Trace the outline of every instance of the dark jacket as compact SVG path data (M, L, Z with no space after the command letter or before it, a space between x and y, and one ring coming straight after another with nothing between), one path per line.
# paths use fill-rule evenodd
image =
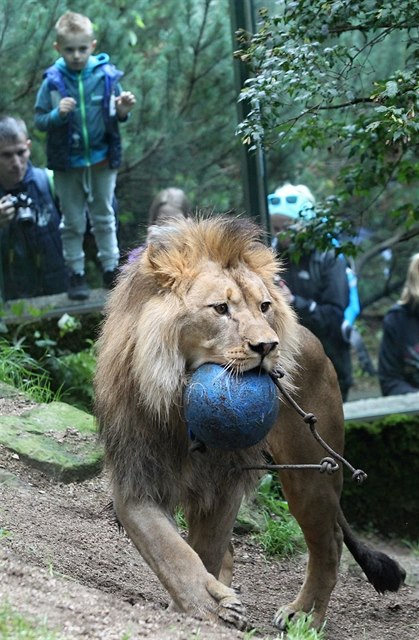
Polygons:
M344 318L344 313L349 303L349 289L346 271L346 265L344 260L337 258L334 251L321 252L317 250L307 256L303 256L299 263L285 262L286 269L282 276L295 298L293 305L298 315L300 322L317 336L322 343L326 353L331 360L336 370L343 398L346 399L352 380L351 348L349 342L344 340L342 333L342 325Z
M123 73L110 63L108 54L101 54L97 56L91 56L85 68L80 74L69 70L62 58L44 72L44 80L38 92L35 108L35 124L41 130L47 132L47 163L49 168L56 170L65 170L71 167L84 167L108 160L110 168L118 168L121 163L121 142L114 100L121 92L119 81ZM64 97L73 97L77 104L76 109L63 118L59 114L59 101Z
M24 179L18 189L11 191L13 196L21 192L25 193L33 200L33 210L36 214L36 222L32 224L25 224L15 219L0 229L1 274L0 283L2 296L4 300L53 294L65 291L67 286L66 268L64 264L59 226L60 218L52 196L46 170L35 168L29 163ZM0 188L0 197L7 193Z
M379 352L378 373L381 389L384 396L403 394L419 391L419 307L414 308L412 305L396 304L385 315L383 323L383 334Z

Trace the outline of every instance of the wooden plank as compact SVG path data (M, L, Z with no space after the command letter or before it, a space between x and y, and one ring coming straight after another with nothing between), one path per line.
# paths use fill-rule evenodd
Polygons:
M345 420L373 420L387 415L396 414L419 414L419 392L406 394L382 397L369 398L360 400L346 402L343 406Z
M81 301L70 300L66 293L22 299L8 301L1 306L0 321L6 324L18 324L43 318L44 319L60 317L65 313L72 315L80 315L95 312L101 312L105 302L108 291L104 289L91 289L89 299Z

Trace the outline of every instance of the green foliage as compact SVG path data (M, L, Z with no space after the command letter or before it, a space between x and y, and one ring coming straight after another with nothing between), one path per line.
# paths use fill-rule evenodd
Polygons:
M0 379L28 393L35 401L44 402L60 399L88 412L92 412L93 396L93 376L95 368L95 359L94 340L90 336L96 333L99 319L96 315L84 316L82 321L65 313L59 320L39 320L19 326L12 336L0 339L0 355L3 354L0 365Z
M258 492L258 502L262 506L265 523L263 530L255 537L261 545L268 556L281 557L289 557L305 550L305 541L301 530L298 524L289 511L288 505L279 494L280 490L278 484L271 474L266 474L259 485Z
M241 93L241 98L249 107L248 117L238 126L243 143L254 149L263 146L271 158L277 148L281 154L298 155L300 163L294 178L306 180L320 198L317 217L334 216L333 222L347 219L349 231L365 225L390 246L419 234L419 204L416 196L419 177L418 141L419 71L419 7L413 0L390 1L385 3L311 0L278 3L271 13L261 8L258 32L254 34L241 33L241 47L235 55L247 64L252 74ZM322 229L312 228L306 235L316 235L323 243L325 235ZM292 176L281 171L284 179ZM413 252L411 243L406 251Z
M18 343L14 345L9 344L5 339L0 338L0 380L15 387L26 394L36 402L50 402L59 397L59 391L53 392L51 388L51 382L47 371L32 357L23 348L22 343Z
M39 622L25 617L7 603L3 603L0 607L0 637L9 640L58 640L58 635L54 632L48 629L45 624Z
M55 379L60 381L62 392L62 400L80 408L91 412L93 403L93 378L95 369L96 361L94 346L92 342L88 348L78 352L59 356L54 358L52 366L52 358L50 358L50 364L54 371L54 375Z

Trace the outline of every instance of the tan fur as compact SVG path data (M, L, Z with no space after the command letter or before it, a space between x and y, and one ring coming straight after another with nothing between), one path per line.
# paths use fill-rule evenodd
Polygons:
M317 339L298 325L294 314L273 281L279 267L271 251L259 240L259 230L247 220L215 218L199 220L186 219L168 221L168 226L155 227L141 259L128 266L110 296L100 340L96 380L96 411L112 477L115 511L130 538L167 589L177 609L203 618L220 619L243 629L246 623L244 609L231 587L232 573L231 533L243 495L254 486L259 473L241 470L241 466L261 463L263 449L269 449L276 462L319 462L325 455L299 416L283 404L278 422L265 442L245 450L231 451L211 450L190 452L187 431L182 415L182 393L189 374L205 362L217 362L238 373L260 365L270 372L279 367L286 372L284 383L304 408L318 414L320 432L337 451L343 451L343 413L336 376ZM341 472L331 477L302 471L282 473L281 480L291 508L302 527L310 552L306 578L298 598L275 614L275 622L281 629L295 612L314 610L314 625L321 624L337 576L344 526L338 502L342 479ZM189 525L188 542L180 537L171 519L177 505L183 506Z

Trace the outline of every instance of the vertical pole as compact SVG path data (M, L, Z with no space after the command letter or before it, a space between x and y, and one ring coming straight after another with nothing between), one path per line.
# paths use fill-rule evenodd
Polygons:
M270 223L267 208L265 162L263 149L259 146L256 151L249 151L245 145L241 145L241 169L243 193L245 209L248 215L255 218L266 232L270 233ZM229 0L230 4L231 28L232 34L233 50L237 49L236 31L243 28L246 32L254 33L255 27L253 0ZM246 80L249 76L246 64L235 58L234 65L235 86L238 95ZM238 122L244 121L250 108L244 101L237 102L237 112Z

